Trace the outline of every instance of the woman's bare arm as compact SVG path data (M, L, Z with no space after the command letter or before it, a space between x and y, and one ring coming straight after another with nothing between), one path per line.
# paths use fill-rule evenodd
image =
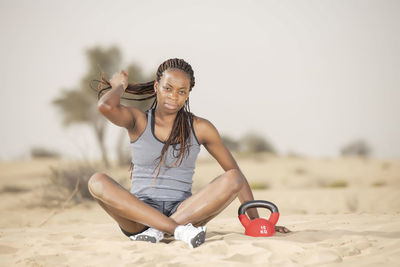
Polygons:
M200 135L203 137L201 142L207 150L218 162L222 168L226 171L233 169L238 169L244 179L244 184L238 196L240 202L242 203L247 201L254 200L252 192L247 180L230 152L223 143L221 138L217 130L214 125L210 122L204 119L198 118L197 121L197 130L200 131ZM259 214L255 208L249 209L246 211L251 219L259 218ZM206 134L201 134L201 132L204 133Z
M99 112L103 114L106 118L114 124L118 126L126 128L129 130L133 129L137 117L141 111L133 107L127 107L121 104L120 101L121 97L125 90L128 84L127 77L127 73L123 71L114 74L110 81L112 89L105 94L99 99L98 104L98 108Z

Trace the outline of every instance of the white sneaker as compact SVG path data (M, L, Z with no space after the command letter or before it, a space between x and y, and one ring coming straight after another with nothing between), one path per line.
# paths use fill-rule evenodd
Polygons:
M174 232L174 236L176 240L180 240L185 242L188 243L189 247L194 248L199 246L203 243L205 242L206 232L206 226L195 227L190 223L186 225L180 225L176 228Z
M145 241L149 242L156 243L160 242L164 237L164 233L154 228L150 228L152 227L149 228L143 232L135 235L130 236L130 239L134 241Z

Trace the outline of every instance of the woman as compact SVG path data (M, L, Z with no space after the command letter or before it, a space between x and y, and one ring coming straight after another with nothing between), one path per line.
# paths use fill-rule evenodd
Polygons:
M133 240L147 241L156 243L163 239L165 233L174 235L175 239L184 241L192 248L200 245L205 242L206 224L224 209L238 196L241 202L253 200L252 192L246 179L231 154L222 142L219 133L212 123L205 119L193 115L189 109L189 95L196 82L191 67L184 59L168 59L158 67L156 81L140 84L128 84L128 74L123 71L114 74L109 82L103 76L103 82L111 86L111 90L104 94L98 101L98 110L110 121L116 125L127 129L132 147L132 187L130 192L126 190L110 177L102 173L95 173L90 179L88 184L90 192L107 213L117 221L123 233ZM218 162L225 172L213 180L204 188L195 194L190 194L196 158L200 150L202 144ZM134 107L128 107L120 104L121 96L125 91L132 94L141 95L149 94L155 98L152 108L145 113ZM251 219L259 217L256 209L249 209L247 213ZM276 231L289 232L285 227L277 227Z

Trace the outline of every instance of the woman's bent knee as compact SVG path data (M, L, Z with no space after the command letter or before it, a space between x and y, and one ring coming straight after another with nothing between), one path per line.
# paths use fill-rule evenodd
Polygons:
M103 173L94 173L90 178L88 182L88 186L89 190L93 197L98 198L102 198L104 194L104 184L103 184L106 177Z
M244 178L240 171L236 169L233 169L229 170L225 173L226 177L225 177L230 189L235 193L240 191L244 183Z

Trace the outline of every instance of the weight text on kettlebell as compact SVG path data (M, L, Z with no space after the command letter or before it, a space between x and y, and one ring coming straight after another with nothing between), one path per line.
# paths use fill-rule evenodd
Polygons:
M260 234L267 234L268 232L265 225L261 225L260 228Z

